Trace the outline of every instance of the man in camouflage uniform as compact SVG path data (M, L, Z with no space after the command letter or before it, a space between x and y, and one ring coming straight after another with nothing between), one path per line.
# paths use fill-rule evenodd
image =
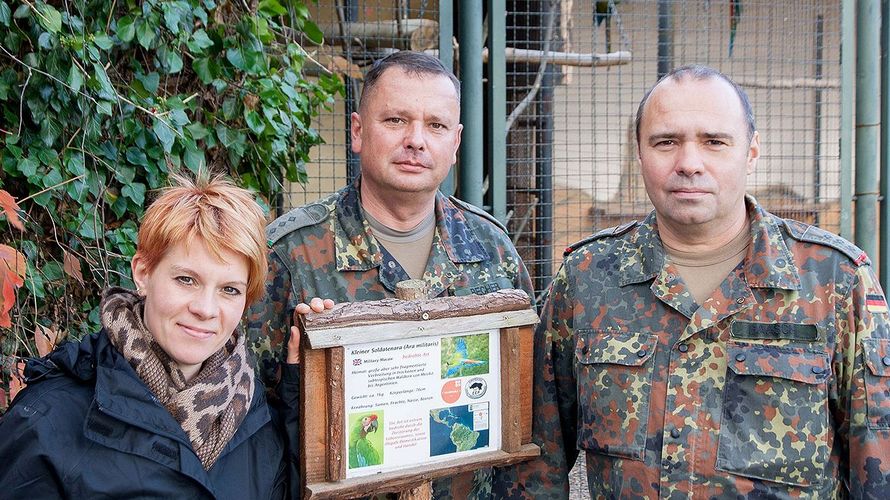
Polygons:
M414 273L428 284L431 296L482 294L505 288L520 288L532 296L531 280L503 226L484 211L438 192L438 187L455 161L461 134L459 81L436 59L423 53L398 52L378 62L366 76L358 114L353 112L351 128L353 151L361 156L361 177L352 185L320 201L293 210L274 221L268 228L270 270L264 299L248 311L248 331L262 377L270 388L276 384L295 309L308 313L308 303L323 298L339 302L366 301L394 297L396 283L410 278L405 265L394 257L394 248L385 246L373 226L404 232L429 221L430 243L424 247ZM447 480L434 482L435 497L487 497L490 492L490 470L455 477L452 487Z
M637 140L644 184L656 209L644 220L605 230L567 249L565 261L550 287L537 334L533 437L542 447L542 457L519 467L519 482L498 484L498 492L510 497L565 498L568 494L567 474L581 449L585 452L590 498L890 498L890 334L886 301L866 255L848 241L809 225L776 217L745 195L745 180L759 157L760 145L747 95L724 75L704 66L678 68L659 81L641 102L637 117ZM694 257L725 246L741 235L737 261L697 298L688 284L701 279L676 255Z

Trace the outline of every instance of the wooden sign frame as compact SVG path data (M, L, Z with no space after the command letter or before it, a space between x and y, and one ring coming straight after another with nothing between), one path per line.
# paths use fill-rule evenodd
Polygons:
M406 496L417 497L417 489L428 492L430 480L487 467L508 465L530 459L541 454L538 446L531 443L533 356L533 328L539 319L527 295L519 290L503 290L490 294L405 301L397 299L339 304L333 309L319 314L310 313L302 321L303 340L300 347L303 352L301 399L301 470L306 498L345 498L365 496L377 493L416 491ZM498 330L500 343L501 425L501 449L481 453L466 457L362 477L346 478L347 459L344 455L344 346L391 340L441 336L481 330Z

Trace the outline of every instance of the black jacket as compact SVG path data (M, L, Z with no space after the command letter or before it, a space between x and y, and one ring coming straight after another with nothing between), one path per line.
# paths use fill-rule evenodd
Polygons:
M65 343L44 359L30 361L25 371L29 384L16 398L9 410L0 420L0 497L5 498L190 498L250 499L283 498L287 493L287 473L284 435L272 421L262 387L258 385L252 405L246 417L211 469L206 472L180 425L158 401L102 331L77 342Z

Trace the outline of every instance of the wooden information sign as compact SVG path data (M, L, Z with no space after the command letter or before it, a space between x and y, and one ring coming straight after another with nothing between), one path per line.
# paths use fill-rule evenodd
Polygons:
M306 498L351 498L386 492L400 492L400 498L430 498L430 481L485 467L509 465L538 456L541 450L531 442L533 355L533 329L538 320L526 294L519 290L502 290L491 294L427 299L415 280L399 283L398 297L412 298L338 304L334 309L303 318L303 367L301 409L301 466Z

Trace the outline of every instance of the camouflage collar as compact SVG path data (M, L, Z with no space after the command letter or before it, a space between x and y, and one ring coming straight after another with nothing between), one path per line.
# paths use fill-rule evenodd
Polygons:
M464 213L441 192L437 192L436 201L436 221L438 233L441 237L441 242L450 260L455 263L472 263L486 261L489 257L488 253L482 245L470 226Z
M334 230L337 268L340 271L365 271L381 265L384 259L383 249L371 232L370 226L361 211L359 190L360 176L353 184L342 190L335 199L335 206L328 207L337 214ZM467 263L480 262L488 259L488 253L479 242L463 213L441 193L436 194L436 226L439 237L434 240L434 247L439 240L448 258L454 263Z
M782 231L779 226L780 220L761 207L752 196L746 196L746 202L751 220L752 242L745 260L745 277L750 287L767 288L775 288L789 290L800 290L801 286L799 274L791 252L785 243Z
M791 253L786 245L776 217L764 210L752 196L746 196L746 203L751 224L752 243L744 262L744 275L750 287L799 290L801 286L798 272ZM651 280L660 273L665 264L665 252L656 228L656 216L653 210L626 242L625 253L621 258L620 275L620 286Z
M336 215L336 222L334 226L334 235L337 269L341 271L365 271L381 265L383 258L383 253L379 244L372 234L369 223L365 219L361 211L359 191L360 177L351 185L341 191L335 200L335 205L330 207Z

